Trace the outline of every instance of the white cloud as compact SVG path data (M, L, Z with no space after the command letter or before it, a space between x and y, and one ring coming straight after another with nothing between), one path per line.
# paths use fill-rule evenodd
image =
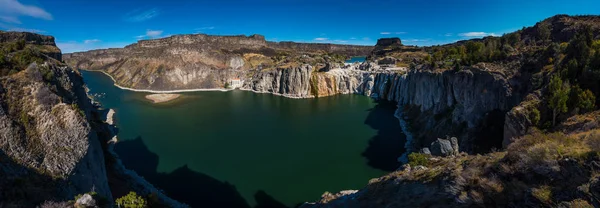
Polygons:
M405 39L401 41L405 42L424 42L431 41L431 39Z
M157 8L153 8L153 9L144 10L138 9L133 11L126 14L123 19L128 22L142 22L153 18L159 15L161 13L160 12Z
M453 36L453 33L448 33L444 34L444 36L449 37Z
M147 38L153 39L158 38L165 37L167 36L162 36L162 35L164 31L160 30L152 30L148 29L144 35L135 36L135 38L139 40Z
M19 18L12 16L0 16L0 21L8 23L17 24L21 24L20 20L17 19Z
M196 30L200 30L198 31L205 30L212 30L216 28L214 26L210 26L208 27L202 27L194 29Z
M159 37L162 35L163 31L161 30L147 30L146 35L148 37L154 38Z
M0 21L7 23L16 24L22 24L18 17L25 16L42 19L48 20L52 20L53 16L40 7L29 5L25 5L16 0L0 0Z
M380 32L381 35L387 35L394 34L398 35L402 34L406 34L408 32Z
M89 40L85 40L84 43L86 44L88 44L100 42L102 41L98 39L91 39Z
M465 33L460 33L459 36L464 37L479 37L494 36L498 36L498 35L494 33L478 32L469 32Z
M70 53L75 52L86 51L103 48L120 48L125 46L129 44L128 43L122 42L108 43L104 43L100 41L93 41L91 42L86 40L86 41L81 42L73 41L61 42L63 41L57 41L57 45L61 50L64 53Z
M327 38L316 38L313 40L318 41L326 41L329 39Z
M13 28L6 29L9 31L20 32L40 33L46 33L46 31L36 29L24 28L13 27Z
M334 40L334 42L342 43L346 43L349 41L343 40Z
M356 40L358 38L352 37L351 36L350 40Z

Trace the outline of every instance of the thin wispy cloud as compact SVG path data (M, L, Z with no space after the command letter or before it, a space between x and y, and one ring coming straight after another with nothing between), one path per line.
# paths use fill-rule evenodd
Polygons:
M334 40L334 42L341 43L348 43L348 41L344 40Z
M212 30L216 28L214 26L210 26L208 27L203 27L197 28L194 30Z
M460 33L459 36L464 37L472 38L473 37L478 37L495 36L500 36L494 33L480 32L468 32L466 33Z
M401 41L411 43L418 42L424 42L431 41L431 39L406 39Z
M320 38L316 38L313 40L318 41L326 41L330 39L326 38L318 37Z
M100 42L102 41L98 39L91 39L89 40L85 40L84 43L86 44L88 44Z
M64 42L64 41L57 40L56 44L58 48L60 48L63 53L70 53L75 52L86 51L103 48L121 48L128 44L127 42L115 42L105 43L97 39L93 39L89 40L84 40L83 42L75 41L68 41Z
M449 37L453 36L453 33L448 33L444 34L444 36Z
M135 36L135 38L139 40L141 39L150 38L150 39L161 38L164 31L160 30L149 30L151 29L147 30L145 34L143 35Z
M0 24L0 28L1 28L7 31L19 32L23 32L40 33L46 33L46 31L37 29L29 28L15 27L1 23Z
M352 37L351 36L350 40L356 40L358 38Z
M162 35L163 31L161 30L147 30L146 35L146 36L151 37L160 37Z
M141 10L143 9L138 9L128 13L124 16L124 20L128 22L142 22L153 18L159 15L160 14L160 10L156 8L151 8L153 9Z
M4 16L0 16L0 21L2 22L16 24L21 24L20 20L16 17Z
M22 24L18 17L24 17L22 16L30 17L47 20L52 20L53 16L49 13L43 9L39 7L31 5L25 5L16 0L0 0L0 21L7 23L14 24Z
M398 35L402 34L406 34L408 32L380 32L381 35L389 35L394 34Z

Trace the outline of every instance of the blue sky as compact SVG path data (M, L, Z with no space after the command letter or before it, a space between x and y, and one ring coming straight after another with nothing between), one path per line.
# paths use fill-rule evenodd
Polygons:
M600 0L416 0L213 0L209 1L201 0L105 0L101 1L83 0L0 0L0 30L29 31L53 36L64 53L111 47L122 47L138 40L165 37L176 34L206 33L219 35L254 34L261 34L271 41L326 42L345 44L373 45L379 37L400 37L407 45L433 45L446 43L489 35L500 35L517 30L525 26L530 26L541 20L556 14L600 14Z

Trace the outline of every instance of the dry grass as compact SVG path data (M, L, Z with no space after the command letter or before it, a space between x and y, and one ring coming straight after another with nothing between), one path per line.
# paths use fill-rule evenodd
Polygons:
M531 193L535 198L539 200L543 203L548 204L552 203L552 191L550 187L545 185L537 188L533 188L531 192Z
M578 159L586 156L591 150L590 146L587 143L588 137L583 138L575 136L566 135L562 133L554 133L546 134L539 132L535 132L517 141L516 141L508 147L508 159L518 162L521 168L533 167L550 162L565 158L576 158Z

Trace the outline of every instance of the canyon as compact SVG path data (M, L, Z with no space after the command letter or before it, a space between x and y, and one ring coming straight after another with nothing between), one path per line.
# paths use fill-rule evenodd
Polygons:
M186 206L167 196L133 172L126 169L113 149L117 129L99 104L90 101L79 70L99 71L111 77L116 85L122 89L153 92L175 92L237 89L301 99L319 98L342 94L356 94L368 96L378 101L390 101L396 105L395 120L406 136L405 154L398 159L398 170L379 178L373 179L362 189L323 194L321 200L300 205L304 207L409 207L418 206L441 207L505 206L516 207L558 206L569 207L598 206L600 179L597 173L600 162L597 101L600 97L600 17L558 15L521 30L498 37L488 37L429 47L404 46L399 38L380 39L375 46L361 46L283 42L268 42L262 35L242 36L180 35L152 40L146 40L121 48L95 50L61 55L52 37L28 33L0 32L0 40L3 44L2 65L0 119L1 201L19 206L34 206L49 200L66 201L80 194L93 191L110 201L131 191L173 207ZM343 63L353 56L367 56L364 63ZM555 107L556 102L562 102L565 110ZM452 153L440 155L441 148Z
M343 94L358 94L398 103L399 111L418 109L420 120L411 122L415 125L434 130L426 133L421 130L414 135L419 139L406 146L411 150L419 150L436 139L450 134L459 138L462 150L468 152L476 152L475 134L490 128L498 129L503 123L503 118L492 125L483 125L482 121L487 120L491 112L505 112L518 103L521 95L512 91L522 86L516 80L520 76L501 65L492 63L475 65L457 70L432 70L421 66L410 69L407 63L423 61L424 50L416 47L404 46L399 38L381 39L375 47L342 45L280 42L281 43L266 42L261 35L238 36L180 35L166 38L139 42L120 49L95 50L64 55L66 64L85 70L101 71L112 77L117 86L127 89L154 92L170 92L202 90L225 90L231 81L238 78L242 83L238 89L262 93L270 93L291 98L312 98ZM502 137L495 137L481 142L485 148L501 147ZM364 63L343 63L352 56L370 56ZM392 53L402 53L399 58L390 57ZM442 122L435 122L434 117L443 117Z

